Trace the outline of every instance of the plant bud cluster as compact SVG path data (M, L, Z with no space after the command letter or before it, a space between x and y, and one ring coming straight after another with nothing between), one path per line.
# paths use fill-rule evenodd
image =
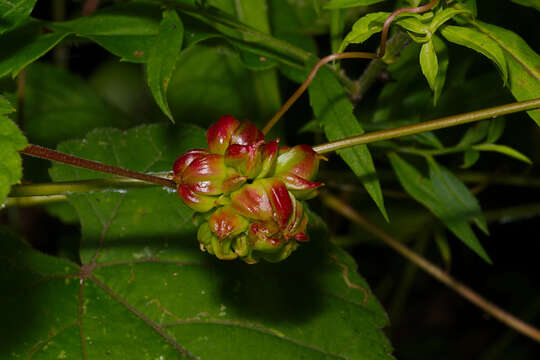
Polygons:
M249 121L240 122L230 115L222 117L207 130L208 149L193 149L180 156L173 165L174 180L178 185L178 194L184 203L203 216L204 221L199 227L198 238L202 250L226 260L239 258L248 263L255 263L262 259L273 262L281 261L287 257L303 242L308 240L306 233L308 219L301 201L314 197L322 183L313 181L317 174L320 159L324 158L307 145L299 145L292 147L280 147L277 140L266 142L262 133Z

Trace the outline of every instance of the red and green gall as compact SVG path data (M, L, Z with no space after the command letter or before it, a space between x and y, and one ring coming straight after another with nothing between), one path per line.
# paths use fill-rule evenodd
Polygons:
M255 263L262 259L275 262L285 259L303 242L308 240L306 230L308 219L301 201L317 196L317 189L324 183L314 181L318 171L319 161L324 158L307 145L299 145L292 147L279 147L278 140L266 142L261 131L248 121L240 122L230 115L222 117L207 130L208 149L193 149L180 156L173 165L174 180L178 185L178 194L185 204L205 218L198 231L198 238L202 250L213 254L220 259L230 260L239 258L248 263Z

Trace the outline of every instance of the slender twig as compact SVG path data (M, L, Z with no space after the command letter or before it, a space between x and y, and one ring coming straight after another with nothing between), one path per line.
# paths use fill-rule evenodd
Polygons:
M77 193L84 193L107 190L121 190L136 187L146 187L156 185L153 183L132 178L116 177L111 178L72 181L34 184L22 184L12 186L9 197L23 197L49 195L67 195Z
M437 0L433 0L428 4L423 6L411 8L402 8L395 11L387 18L383 27L383 31L379 48L379 57L376 53L356 52L349 52L337 54L331 54L324 57L317 62L310 72L307 78L282 106L274 116L265 126L261 131L266 135L271 129L284 114L304 92L312 81L319 69L324 65L332 61L343 59L357 58L368 59L378 59L384 55L386 47L387 34L390 26L394 18L400 14L405 13L418 13L426 11L432 8L437 2Z
M455 126L486 119L493 118L512 113L540 108L540 98L536 99L513 103L466 113L433 120L386 130L377 131L315 146L312 148L317 152L322 154L358 145L370 143L377 141L387 140L399 137Z
M453 290L503 323L526 336L540 343L540 330L515 317L481 296L473 290L455 279L442 270L395 239L374 225L369 222L352 208L332 195L325 193L321 195L323 202L329 207L361 226L403 256L433 277L446 285Z
M112 174L125 177L137 179L173 188L177 187L176 183L171 180L147 174L141 173L104 164L97 162L84 159L71 155L59 152L54 150L31 144L24 149L20 151L21 153L39 158L46 159L74 166L88 169L99 172Z
M381 36L381 42L379 47L379 51L378 53L380 57L384 56L386 49L386 41L388 34L389 29L391 24L395 17L401 14L406 13L421 13L429 10L437 4L438 0L432 0L431 2L425 5L417 7L407 7L398 9L390 14L386 20L383 26Z
M332 61L340 59L360 58L365 59L376 59L377 55L373 53L359 52L347 52L345 53L328 55L318 61L312 69L304 82L290 97L282 106L278 111L262 130L263 134L267 134L270 130L284 114L304 92L312 81L319 69L324 65Z

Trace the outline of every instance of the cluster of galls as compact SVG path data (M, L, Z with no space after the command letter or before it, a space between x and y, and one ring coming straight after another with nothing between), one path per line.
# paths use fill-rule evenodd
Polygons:
M178 194L185 204L201 214L204 220L198 231L198 238L202 250L213 254L220 259L242 259L248 263L255 263L260 259L275 262L285 259L298 247L298 243L307 241L306 229L308 218L300 201L317 196L317 189L322 183L313 181L318 171L319 160L324 157L318 154L309 146L279 147L277 139L266 143L263 134L249 121L240 122L231 116L223 116L207 130L208 149L193 149L180 156L173 165L174 179L178 186Z

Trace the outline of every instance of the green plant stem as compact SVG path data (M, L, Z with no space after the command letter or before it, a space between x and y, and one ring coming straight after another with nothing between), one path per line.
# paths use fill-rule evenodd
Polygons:
M37 206L52 203L60 202L68 200L66 195L46 195L44 196L37 196L15 197L8 197L3 205L6 207L22 207Z
M512 113L540 108L540 98L530 100L503 105L462 114L442 118L411 125L385 130L377 131L361 135L319 145L312 147L315 151L322 154L358 145L396 138L420 133L469 123L477 121L496 117Z
M506 325L526 336L540 343L540 330L515 317L481 296L473 290L455 279L448 274L389 235L374 225L369 222L352 208L335 197L327 193L322 193L322 200L324 204L359 225L378 238L405 258L414 263L420 268L433 277L446 285L460 295Z
M57 195L67 195L77 193L86 193L111 189L123 189L137 187L143 187L154 186L157 184L130 178L126 178L114 177L115 178L97 179L76 181L35 184L15 185L11 188L10 197L23 197L34 196Z

